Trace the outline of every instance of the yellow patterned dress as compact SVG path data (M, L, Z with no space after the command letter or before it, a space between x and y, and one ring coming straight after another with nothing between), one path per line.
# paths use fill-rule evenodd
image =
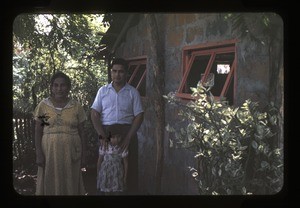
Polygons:
M55 108L50 99L46 98L37 105L34 114L35 119L43 119L44 126L42 139L41 143L43 152L45 156L45 168L38 167L37 178L36 195L85 195L85 190L81 170L81 150L82 148L77 126L86 119L86 115L81 105L74 100L70 100L68 104L64 108L60 109Z

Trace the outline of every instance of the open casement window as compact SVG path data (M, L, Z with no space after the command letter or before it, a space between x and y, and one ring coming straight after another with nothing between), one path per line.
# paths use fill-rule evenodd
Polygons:
M143 56L144 57L140 57L129 59L127 59L128 63L128 77L127 82L138 90L141 96L144 97L146 96L146 68L147 58Z
M236 40L232 40L214 44L207 44L190 47L185 47L183 50L183 78L176 94L176 96L185 99L195 99L190 95L192 94L191 87L196 87L199 81L204 85L213 86L211 89L211 92L214 96L216 100L222 98L227 100L230 105L233 105L234 99L234 89L236 62Z

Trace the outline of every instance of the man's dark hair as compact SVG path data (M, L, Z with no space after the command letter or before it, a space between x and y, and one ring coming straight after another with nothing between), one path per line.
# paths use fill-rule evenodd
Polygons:
M125 71L129 70L128 69L128 64L126 60L122 58L115 58L112 62L111 67L114 65L122 65L123 66Z

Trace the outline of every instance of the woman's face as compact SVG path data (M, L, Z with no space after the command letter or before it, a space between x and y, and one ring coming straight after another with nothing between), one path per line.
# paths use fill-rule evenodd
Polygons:
M55 79L52 86L52 93L55 98L66 98L68 95L70 89L69 88L67 84L65 79L60 77L59 77Z

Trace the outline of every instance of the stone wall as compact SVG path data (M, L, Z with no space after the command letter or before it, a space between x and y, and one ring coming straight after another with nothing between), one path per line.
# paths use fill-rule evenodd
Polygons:
M268 72L269 68L268 51L266 45L256 43L248 39L239 39L234 33L231 26L225 19L223 14L204 13L170 14L172 13L164 14L160 13L156 15L161 40L164 49L165 73L165 94L177 90L183 76L182 67L182 48L186 46L191 46L205 43L236 39L238 40L237 47L237 64L235 86L235 105L238 105L246 99L250 98L254 100L263 102L267 100L268 86ZM162 182L162 194L183 195L192 195L197 194L197 186L190 174L188 167L194 164L193 154L185 150L182 150L169 148L169 135L166 131L164 141L164 162ZM154 130L152 125L154 118L154 110L151 101L147 96L143 98L143 103L145 111L145 119L138 133L139 139L139 174L141 195L155 194L155 184L156 142L154 136ZM147 32L147 24L145 16L141 15L142 17L138 25L129 29L126 36L126 41L116 50L116 56L127 58L137 57L146 55L150 59L149 46L149 38ZM166 104L166 124L177 122L176 110ZM146 91L151 91L151 77L147 76L146 79L147 84ZM255 17L250 13L248 19Z

